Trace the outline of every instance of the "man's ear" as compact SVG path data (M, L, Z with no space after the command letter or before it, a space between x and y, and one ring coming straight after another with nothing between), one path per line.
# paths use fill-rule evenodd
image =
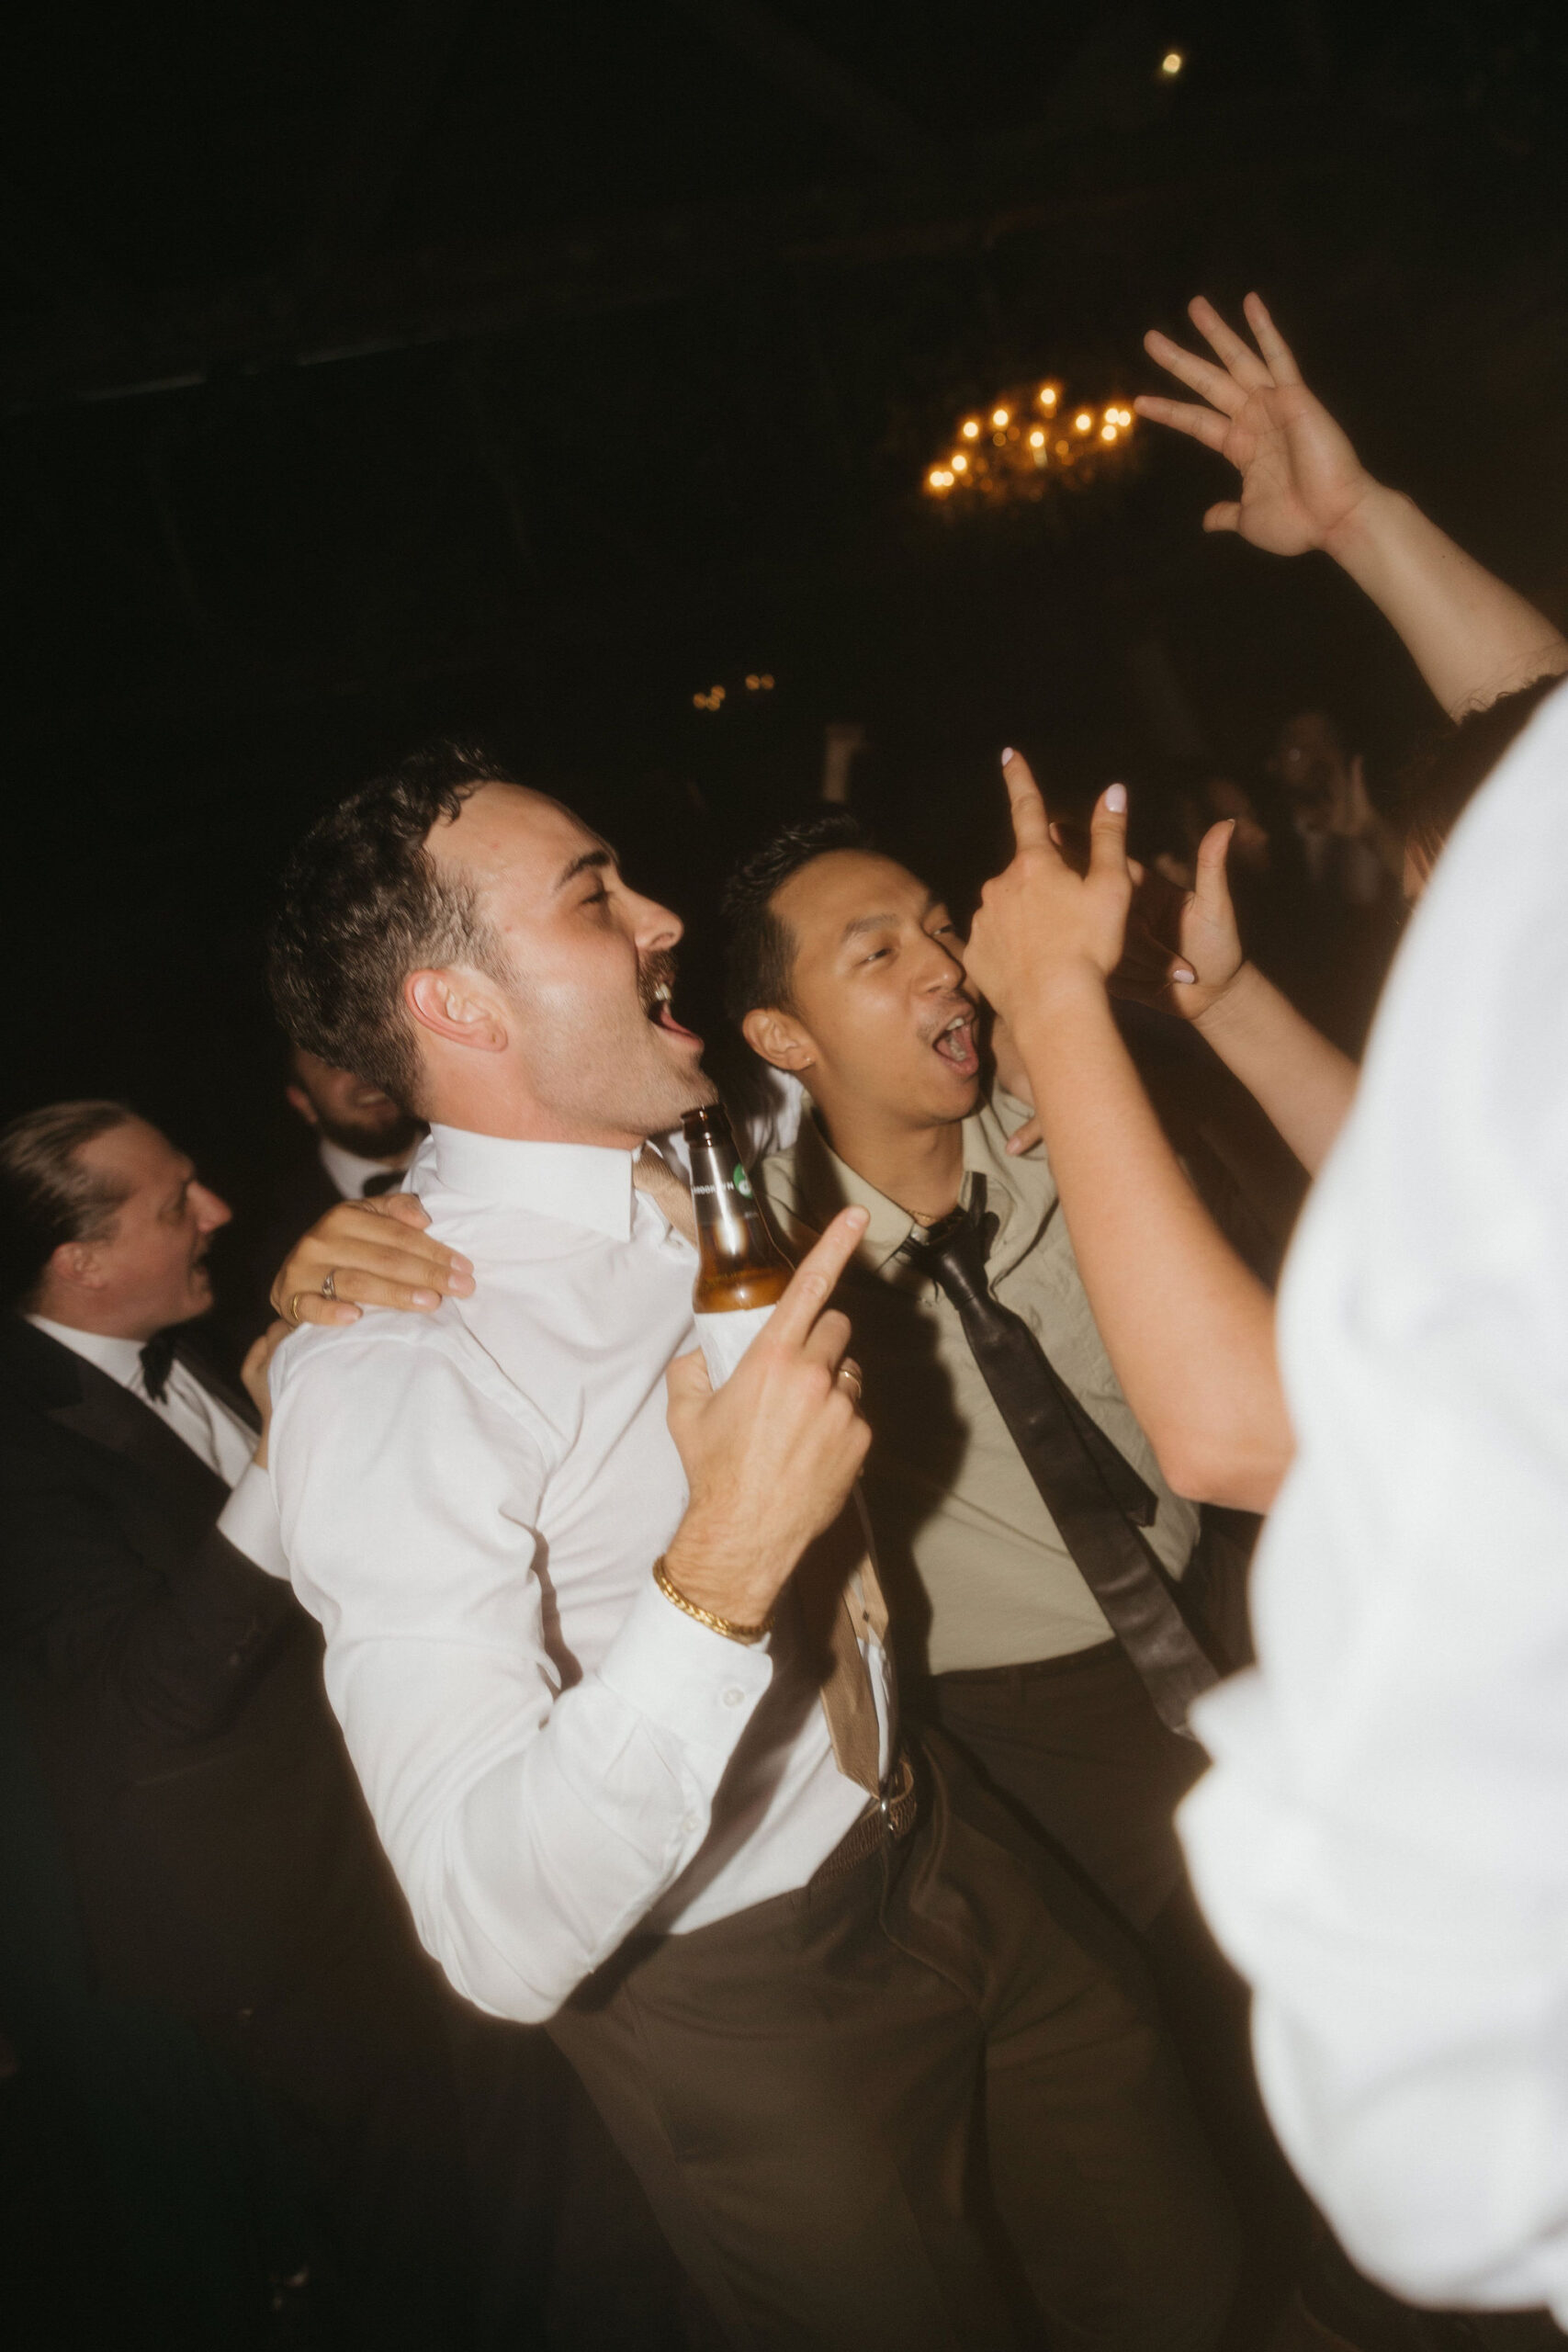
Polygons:
M425 969L412 972L404 982L403 999L412 1018L428 1032L456 1046L486 1052L504 1052L508 1043L508 1031L492 997L478 976L460 970Z
M105 1279L99 1250L93 1243L75 1241L58 1245L48 1261L48 1274L51 1280L63 1288L80 1294L103 1289Z
M798 1075L812 1066L817 1057L808 1035L793 1016L771 1007L754 1009L745 1015L741 1024L742 1034L753 1051L772 1066Z
M286 1100L310 1126L314 1127L319 1126L319 1118L314 1105L305 1090L296 1082L291 1081L286 1087Z

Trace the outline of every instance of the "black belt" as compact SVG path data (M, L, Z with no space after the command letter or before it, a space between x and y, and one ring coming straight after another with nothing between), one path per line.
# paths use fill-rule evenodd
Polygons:
M919 1807L914 1772L907 1750L901 1750L880 1796L852 1826L814 1874L809 1883L813 1888L833 1882L889 1844L903 1838L914 1826Z

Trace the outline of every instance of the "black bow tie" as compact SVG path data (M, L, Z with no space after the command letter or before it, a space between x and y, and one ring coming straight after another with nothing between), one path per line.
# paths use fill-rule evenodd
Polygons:
M1052 1367L1030 1325L992 1295L986 1266L998 1220L987 1210L985 1179L975 1172L969 1205L904 1246L901 1255L937 1282L954 1306L976 1362L1068 1553L1145 1683L1160 1715L1173 1729L1185 1730L1188 1707L1218 1676L1186 1623L1160 1562L1138 1530L1156 1516L1156 1497Z
M361 1198L375 1198L402 1187L407 1171L404 1168L379 1170L367 1179L362 1187Z
M147 1396L153 1402L162 1402L165 1396L169 1372L175 1359L175 1343L174 1331L168 1330L156 1334L141 1347L140 1359Z

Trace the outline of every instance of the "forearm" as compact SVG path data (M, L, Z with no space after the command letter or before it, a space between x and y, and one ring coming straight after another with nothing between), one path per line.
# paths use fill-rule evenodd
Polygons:
M1458 547L1404 495L1375 483L1325 542L1327 550L1391 622L1444 709L1453 718L1546 674L1568 670L1568 642L1544 616Z
M1250 1092L1304 1169L1316 1175L1353 1102L1359 1075L1355 1063L1318 1032L1252 964L1244 964L1227 987L1197 1020L1196 1026L1221 1060Z
M1272 1306L1266 1291L1225 1243L1189 1186L1122 1042L1103 989L1086 978L1019 1018L1015 1025L1085 1289L1122 1386L1174 1487L1194 1498L1266 1510L1290 1458L1292 1443L1274 1355Z

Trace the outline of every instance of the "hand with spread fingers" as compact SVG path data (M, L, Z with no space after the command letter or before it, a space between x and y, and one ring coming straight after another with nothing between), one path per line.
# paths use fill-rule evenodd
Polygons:
M1203 517L1206 530L1237 532L1253 545L1285 556L1329 547L1375 486L1344 432L1303 381L1296 362L1258 295L1248 294L1243 307L1258 347L1255 349L1232 329L1206 300L1196 298L1188 312L1221 363L1216 366L1153 330L1144 346L1162 368L1201 396L1203 406L1143 394L1134 403L1140 414L1195 438L1230 460L1241 474L1240 497L1213 505Z
M433 1312L446 1296L468 1296L475 1289L471 1262L426 1234L429 1218L415 1195L397 1193L376 1199L339 1202L295 1246L274 1283L270 1295L276 1311L291 1329L304 1323L335 1327L356 1322L365 1306L416 1312Z
M1134 885L1126 855L1125 787L1114 784L1102 794L1092 815L1088 868L1079 875L1054 839L1043 800L1026 760L1010 750L1003 754L1003 769L1011 805L1017 853L1008 868L985 885L964 959L969 978L1016 1033L1021 1009L1036 1010L1061 986L1087 977L1101 989L1122 960Z

